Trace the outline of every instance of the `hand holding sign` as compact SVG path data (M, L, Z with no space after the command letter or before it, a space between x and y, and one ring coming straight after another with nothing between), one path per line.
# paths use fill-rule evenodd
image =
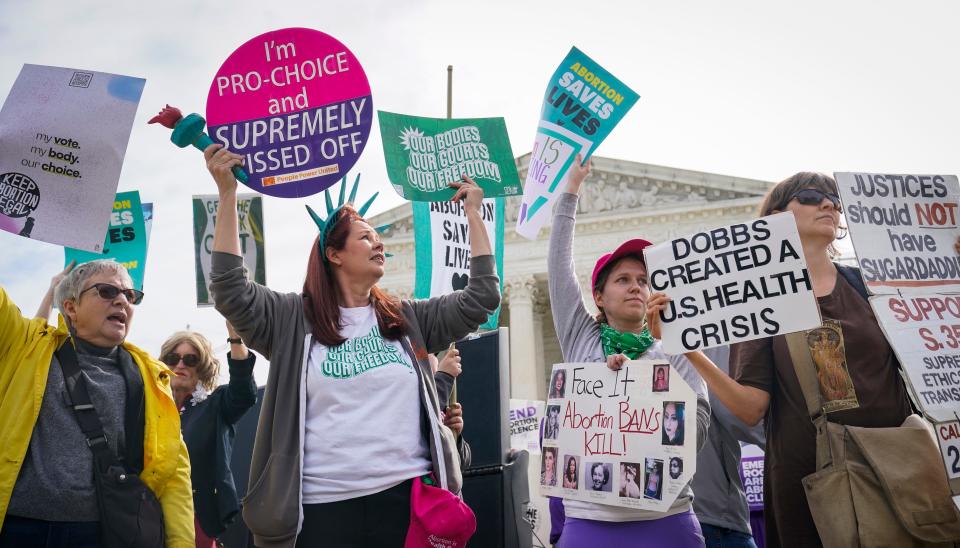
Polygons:
M207 169L213 177L217 185L221 195L235 193L237 186L237 180L240 180L235 175L235 169L242 165L243 161L243 157L228 150L223 145L210 143L204 150L204 155L206 162Z
M590 173L592 166L592 161L590 158L583 164L582 154L578 153L575 158L574 164L570 169L567 184L565 190L567 193L579 195L582 183Z

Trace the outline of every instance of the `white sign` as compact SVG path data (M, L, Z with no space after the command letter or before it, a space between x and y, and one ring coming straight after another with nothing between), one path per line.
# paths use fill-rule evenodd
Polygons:
M601 363L568 363L554 365L551 381L551 396L547 402L540 470L541 494L611 505L658 511L667 511L696 470L697 395L667 361L636 360L628 362L620 371L613 371Z
M532 454L540 454L540 442L539 438L540 422L544 416L545 401L539 400L531 400L511 399L509 415L511 435L510 437L511 449L518 451L525 450Z
M914 295L904 296L885 295L872 297L870 302L879 323L902 366L908 386L917 405L929 416L939 422L957 419L953 412L960 411L960 295Z
M902 175L859 173L834 173L843 203L845 217L856 252L864 282L871 294L960 292L960 257L953 248L958 234L958 196L960 189L957 177L952 175Z
M552 209L558 195L565 190L566 181L578 153L585 156L594 143L561 126L541 120L530 157L516 228L517 233L530 240L536 240L540 229L549 223L552 216Z
M646 248L645 258L652 290L665 293L672 299L667 309L661 312L663 350L671 355L819 327L821 322L793 215L788 212L698 233Z
M954 419L952 422L940 423L934 425L948 477L949 479L960 478L960 421Z
M26 237L91 252L103 252L104 227L108 225L127 144L145 80L126 76L91 71L25 64L0 110L0 229Z

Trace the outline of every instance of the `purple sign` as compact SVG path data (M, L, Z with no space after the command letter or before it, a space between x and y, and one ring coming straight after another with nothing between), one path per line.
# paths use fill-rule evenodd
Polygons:
M206 115L211 138L245 157L244 168L250 176L247 186L266 195L288 198L305 197L322 191L341 179L356 162L367 142L373 119L373 106L369 83L361 65L349 49L333 37L315 30L302 28L287 28L266 33L249 40L228 57L219 70L209 90Z
M764 465L764 456L741 457L740 468L740 474L744 487L746 497L750 511L754 511L763 510L763 487Z

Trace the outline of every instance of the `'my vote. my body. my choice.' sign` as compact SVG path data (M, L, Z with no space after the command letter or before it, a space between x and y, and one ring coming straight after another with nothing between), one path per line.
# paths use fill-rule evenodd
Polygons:
M661 313L663 350L671 355L819 327L821 322L793 215L788 212L694 234L646 248L645 258L652 291L665 293L672 299L666 310Z

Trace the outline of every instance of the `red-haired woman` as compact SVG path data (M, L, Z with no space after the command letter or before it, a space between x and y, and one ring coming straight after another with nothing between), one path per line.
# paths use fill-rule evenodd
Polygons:
M314 214L320 233L311 247L303 293L278 293L248 280L241 258L236 209L236 181L230 170L243 158L214 144L205 151L207 166L218 187L220 198L213 248L211 290L218 311L231 322L246 343L271 361L251 464L249 487L242 513L259 546L402 546L410 520L410 493L412 482L431 472L442 487L459 494L462 482L453 434L444 426L428 356L478 328L499 304L499 279L480 212L483 191L469 178L450 185L458 189L452 200L462 202L469 226L472 258L469 282L464 290L430 300L400 301L376 287L384 273L385 255L378 233L361 217L365 208L339 207L322 219Z

